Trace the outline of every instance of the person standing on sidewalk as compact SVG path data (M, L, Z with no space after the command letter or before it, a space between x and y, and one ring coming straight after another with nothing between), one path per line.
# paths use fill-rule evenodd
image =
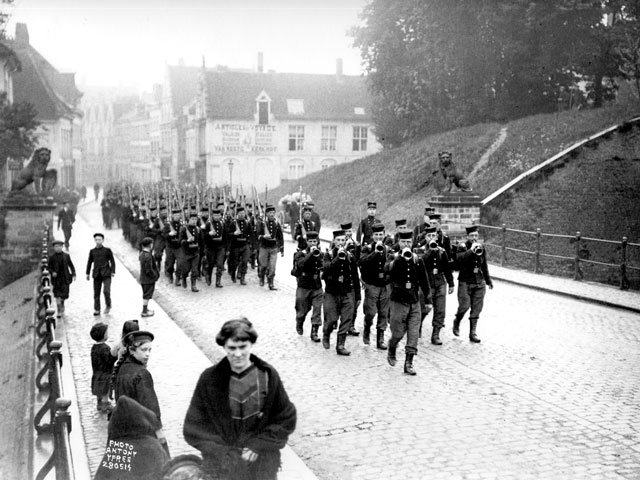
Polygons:
M405 350L406 355L404 367L404 373L411 375L416 375L413 365L413 359L417 352L421 314L418 289L422 289L427 309L431 308L431 291L425 266L421 258L411 251L412 239L412 230L398 232L398 242L400 251L391 256L384 268L388 274L391 286L390 301L390 322L391 338L389 339L387 360L391 366L395 366L397 345L406 333L407 339Z
M154 311L148 308L148 302L152 299L155 287L155 284L159 277L159 271L157 263L154 258L152 253L153 245L153 240L149 237L145 237L141 242L142 249L139 255L140 269L140 282L143 294L142 299L143 307L141 317L149 317L154 315Z
M96 396L98 411L107 413L112 410L112 406L109 400L110 379L116 358L111 355L111 347L106 343L108 339L108 326L104 323L100 322L93 325L90 331L90 335L95 343L92 347L90 357L91 357L92 371L91 388L92 394Z
M246 317L225 322L216 337L216 343L224 348L226 357L202 373L195 388L184 422L183 432L186 442L202 453L204 470L215 478L223 478L229 480L275 480L280 466L281 450L296 427L297 412L286 391L275 368L252 353L258 334Z
M69 286L76 278L76 273L74 265L69 254L62 251L63 241L59 240L54 240L53 245L54 253L49 257L48 266L52 279L53 293L57 306L57 315L59 319L65 310L64 302L69 296Z
M90 250L86 270L86 279L90 280L91 268L93 264L93 276L94 306L94 316L100 315L100 296L102 288L104 287L104 295L106 307L104 313L109 314L112 305L111 298L111 282L112 278L115 274L115 260L111 249L103 245L104 237L103 233L97 233L93 235L96 247Z
M313 342L321 342L318 333L321 323L321 312L323 300L322 277L323 261L322 254L318 246L318 233L310 230L307 234L307 249L294 253L294 267L293 272L297 278L297 284L295 305L296 315L296 332L300 335L304 335L303 326L307 314L312 308L311 323L311 332L310 337Z
M165 450L169 453L166 437L162 428L161 413L158 399L154 387L153 378L147 367L152 347L154 336L151 332L139 330L127 334L123 340L126 350L122 360L116 364L114 388L116 403L121 396L127 396L153 412L158 420L157 425L156 435Z
M276 208L272 205L267 205L265 210L266 218L263 220L259 220L256 230L259 243L258 266L259 286L264 286L265 275L268 282L269 290L278 290L274 285L274 278L276 273L277 255L284 256L284 244L282 228L275 218Z
M471 308L469 319L470 325L469 339L473 344L482 342L476 333L478 320L482 309L487 286L493 290L493 284L488 269L486 258L486 252L478 240L479 235L477 226L466 227L467 241L459 245L456 259L456 263L459 269L458 282L458 309L453 322L453 335L459 336L460 323L466 312Z
M63 208L59 211L58 216L58 223L57 227L59 231L62 228L64 236L64 245L66 250L70 249L69 248L69 241L71 237L72 233L72 227L75 220L75 216L74 212L70 209L68 201L64 201Z

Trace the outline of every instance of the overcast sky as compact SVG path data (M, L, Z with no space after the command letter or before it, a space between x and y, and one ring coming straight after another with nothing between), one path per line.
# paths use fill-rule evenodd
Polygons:
M16 22L27 23L31 44L61 72L76 72L76 83L92 85L134 85L149 91L153 82L162 83L164 64L176 64L181 57L187 65L201 65L203 55L208 66L219 64L239 68L256 68L258 51L264 52L264 69L282 72L335 73L336 58L343 58L345 74L356 75L362 73L359 52L351 46L352 40L345 32L360 21L358 16L367 0L15 0L15 5L10 8L11 20L8 30L13 36Z

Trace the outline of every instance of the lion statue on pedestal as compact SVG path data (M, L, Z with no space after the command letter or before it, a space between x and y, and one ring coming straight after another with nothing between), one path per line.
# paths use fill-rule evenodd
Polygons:
M21 191L30 184L33 183L36 194L41 195L51 192L56 185L57 181L57 171L54 169L46 169L51 159L51 149L42 147L35 150L29 162L18 173L17 177L12 181L11 192Z
M445 190L447 193L451 191L454 185L461 191L466 192L471 192L472 190L468 179L463 176L454 163L452 159L452 153L444 151L438 153L439 165L439 170L442 174L445 180L446 184ZM435 171L434 174L438 172L439 171Z

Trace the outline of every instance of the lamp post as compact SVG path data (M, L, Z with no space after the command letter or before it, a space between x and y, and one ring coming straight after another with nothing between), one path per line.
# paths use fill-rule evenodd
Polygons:
M229 175L230 191L231 192L233 191L232 184L232 173L234 165L233 160L229 159L227 163L229 171Z

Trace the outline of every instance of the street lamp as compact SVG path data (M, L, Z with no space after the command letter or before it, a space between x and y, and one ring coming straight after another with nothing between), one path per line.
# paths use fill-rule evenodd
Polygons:
M229 169L229 173L230 193L233 189L232 188L232 173L234 165L233 160L229 159L227 163Z

